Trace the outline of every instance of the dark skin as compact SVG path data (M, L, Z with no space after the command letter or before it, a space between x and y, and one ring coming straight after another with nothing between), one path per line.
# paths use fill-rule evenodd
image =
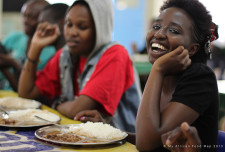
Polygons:
M146 39L147 49L149 57L149 61L153 64L153 66L145 87L141 103L138 110L136 128L136 146L139 151L149 151L161 146L162 146L161 135L179 126L182 122L186 121L187 123L191 124L199 117L198 113L189 107L176 101L172 102L168 102L171 100L180 72L186 69L191 63L190 57L197 52L199 48L199 44L193 42L191 35L192 33L193 21L182 9L176 8L168 8L162 12L153 24L147 35Z
M23 25L24 31L27 36L28 34L28 36L31 41L32 36L33 36L35 31L38 24L38 18L41 11L44 7L48 5L47 3L46 5L46 2L36 0L32 2L28 2L24 4L21 10Z
M78 4L73 6L67 14L65 19L64 34L65 40L71 54L71 56L75 55L79 55L83 57L87 57L93 49L95 42L95 28L93 19L90 11L87 7L83 5ZM55 41L59 34L60 34L58 26L47 23L41 23L38 27L32 40L31 46L29 52L28 57L33 60L38 60L41 50L46 46L50 44ZM19 85L19 96L34 99L42 95L34 83L35 81L36 65L28 61L26 61L23 72L21 74ZM81 111L86 110L90 110L99 108L100 106L96 101L89 97L85 95L81 95L74 100L66 102L58 106L57 109L60 113L72 119L75 115Z
M27 47L26 54L30 46L31 39L34 33L38 23L38 17L41 11L48 3L43 1L39 1L35 0L35 1L25 3L22 8L21 11L21 13L23 17L22 19L23 23L24 32L28 37ZM17 91L18 85L18 81L22 67L22 65L14 59L8 55L6 54L1 54L0 57L1 61L0 64L1 70L2 72L9 82L14 91ZM13 73L7 68L12 68L14 69L14 73Z
M19 63L9 55L7 54L0 54L0 69L4 76L6 77L14 91L17 91L18 81L19 76L21 71L21 67L20 63ZM12 67L14 71L14 73L13 73L7 68L9 68Z
M167 149L173 152L199 152L201 151L200 144L201 146L201 141L198 134L197 129L194 127L189 126L188 123L184 122L180 125L180 127L175 128L175 129L164 134L161 137L163 144L164 145L165 145Z
M104 117L103 114L102 114L96 110L86 110L82 111L77 114L76 115L74 118L74 120L76 120L80 121L84 123L88 121L95 122L99 122L108 123L110 122L106 120L102 117Z
M54 12L50 10L45 10L41 12L38 18L38 21L39 23L48 22L52 24L57 24L59 26L60 34L56 40L54 41L52 45L54 46L56 50L58 50L64 46L65 45L65 41L63 32L64 26L64 18L63 18L56 20L52 18L52 15Z

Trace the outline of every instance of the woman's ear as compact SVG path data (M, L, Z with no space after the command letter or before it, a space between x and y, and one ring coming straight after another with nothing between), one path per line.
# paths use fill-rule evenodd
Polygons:
M200 47L201 46L197 43L192 43L191 47L189 51L189 55L190 57L197 53Z

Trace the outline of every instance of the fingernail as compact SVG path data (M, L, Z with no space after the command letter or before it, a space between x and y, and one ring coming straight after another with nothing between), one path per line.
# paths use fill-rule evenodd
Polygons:
M184 123L184 128L187 132L189 130L190 126L189 127L188 123Z
M74 117L74 120L77 120L77 117Z
M166 145L170 145L171 143L171 142L168 138L166 141Z
M84 120L85 118L85 116L83 116L82 115L81 120Z

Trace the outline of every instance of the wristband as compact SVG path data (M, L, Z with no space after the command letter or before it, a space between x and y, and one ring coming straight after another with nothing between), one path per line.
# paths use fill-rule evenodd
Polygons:
M27 56L27 60L32 63L34 64L38 64L39 62L39 60L35 60L31 59L28 57Z
M57 107L61 104L67 101L68 101L68 99L64 97L59 97L61 98L56 99L53 103L51 107L52 107L52 108L57 110Z

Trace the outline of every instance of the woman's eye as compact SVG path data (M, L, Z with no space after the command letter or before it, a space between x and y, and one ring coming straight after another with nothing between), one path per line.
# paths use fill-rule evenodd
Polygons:
M67 21L66 23L65 21L65 25L68 27L72 27L73 26L72 23Z
M161 29L159 28L162 26L159 25L154 25L151 27L155 30Z
M88 27L85 25L80 24L79 27L81 30L86 30Z
M169 31L175 34L180 34L180 33L177 29L171 28L170 27Z

